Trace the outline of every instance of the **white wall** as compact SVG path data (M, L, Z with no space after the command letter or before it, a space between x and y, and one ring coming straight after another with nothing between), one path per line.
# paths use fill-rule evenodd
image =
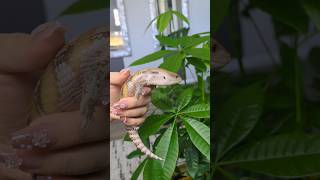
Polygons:
M154 47L154 41L151 30L148 30L145 34L145 29L151 20L150 15L149 5L148 4L149 0L124 0L126 11L127 20L129 35L130 42L132 50L132 55L124 58L125 67L127 67L136 60L157 50ZM202 32L210 31L210 0L189 0L189 10L190 30L190 34ZM146 65L142 65L134 67L130 67L131 70L134 71L147 67L157 67L163 60L159 60L157 61ZM188 71L187 76L188 81L192 81L196 79L194 79Z

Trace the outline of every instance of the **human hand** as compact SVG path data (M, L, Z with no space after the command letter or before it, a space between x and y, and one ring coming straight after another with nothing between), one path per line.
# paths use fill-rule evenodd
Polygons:
M111 72L110 77L110 114L111 120L121 120L125 124L130 126L134 125L138 125L144 122L145 118L145 114L148 110L147 105L150 103L151 99L150 95L151 89L150 87L143 87L142 94L141 98L137 99L134 97L128 97L120 99L120 95L121 87L130 76L130 72L128 69L124 69L119 72ZM127 117L123 119L121 117Z
M27 127L14 133L12 137L12 146L17 149L17 154L23 161L21 168L27 172L37 175L37 179L75 179L105 179L106 175L108 150L108 137L109 133L106 128L108 123L103 117L103 113L104 109L101 107L96 107L93 121L89 124L87 128L82 128L83 117L79 111L58 113L43 116L35 120Z
M31 34L17 33L0 34L0 53L1 57L0 66L0 94L2 94L0 97L0 179L31 179L31 175L18 169L12 169L21 164L20 160L9 146L10 143L9 138L10 133L27 126L29 113L30 111L32 98L35 86L40 74L64 43L64 34L65 30L59 23L46 23L36 28Z

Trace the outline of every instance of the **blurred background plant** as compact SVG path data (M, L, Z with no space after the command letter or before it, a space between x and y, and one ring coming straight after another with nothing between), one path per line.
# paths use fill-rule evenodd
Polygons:
M319 84L320 41L316 39L319 34L320 26L320 1L310 0L227 0L223 1L215 0L212 4L212 29L223 44L228 44L234 61L238 66L231 73L227 68L213 73L213 82L214 88L212 101L216 110L214 114L214 154L212 158L214 162L213 173L214 179L240 179L244 180L259 179L279 179L283 178L306 179L320 179L320 138L319 133L320 127ZM252 42L252 37L243 37L244 24L252 26L267 54L269 67L253 70L245 66L244 45ZM268 22L257 22L255 17L256 11L270 18L270 31L274 32L270 38L260 25ZM274 51L270 46L271 41L275 42L278 51ZM302 50L307 43L310 48L304 56ZM218 35L228 34L229 41ZM254 64L263 64L262 59ZM310 46L310 41L316 42Z

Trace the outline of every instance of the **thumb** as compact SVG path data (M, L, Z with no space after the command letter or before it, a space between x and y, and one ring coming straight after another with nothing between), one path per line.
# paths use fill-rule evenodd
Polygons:
M58 23L46 23L39 26L31 34L16 33L12 33L0 34L0 55L2 60L0 62L0 71L12 73L23 72L30 72L39 71L45 68L49 62L49 61L53 59L55 55L64 43L64 38L65 28Z
M129 78L130 74L130 70L128 69L124 69L119 72L111 72L110 75L110 85L121 86L123 85L125 81Z

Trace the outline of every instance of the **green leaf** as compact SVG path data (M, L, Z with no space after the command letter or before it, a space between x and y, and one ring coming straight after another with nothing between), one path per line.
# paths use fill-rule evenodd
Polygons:
M160 129L161 125L162 125L173 117L175 115L170 115L165 114L161 115L152 115L147 117L144 123L140 126L139 130L139 134L142 139L146 138L155 133Z
M161 45L165 45L171 47L177 47L179 44L179 39L169 37L161 35L157 35L156 37L159 41Z
M160 33L162 33L166 28L169 24L172 19L172 12L170 11L168 11L164 13L159 15L159 18L157 20L157 28Z
M320 174L320 136L294 135L280 135L261 140L251 145L246 146L239 150L229 155L218 164L220 165L233 164L241 167L247 169L265 174L274 176L287 177L293 178L294 177L299 177L315 175Z
M144 160L144 161L140 163L140 164L137 168L133 173L131 179L132 180L136 180L140 177L139 176L144 169L146 164L147 164L147 159Z
M303 7L304 7L307 13L313 22L316 26L319 32L320 30L320 1L316 0L303 0L302 3L303 3Z
M295 105L296 128L297 129L301 129L302 127L303 121L302 112L303 90L303 75L302 64L299 58L298 53L296 48L289 47L288 45L284 43L280 43L280 52L282 63L281 69L282 80L285 85L287 85L287 93L294 93Z
M282 1L274 0L251 0L252 5L255 6L268 13L274 18L277 19L282 22L291 26L300 32L305 32L309 29L308 28L309 19L300 2L300 0L280 0ZM290 5L290 8L288 8L288 5Z
M177 99L177 103L176 106L178 111L182 110L185 107L189 104L192 98L193 93L193 89L192 88L188 88L186 89L179 95Z
M59 16L75 14L83 13L98 10L109 8L110 1L108 0L79 0L72 4L62 12Z
M217 161L232 148L244 139L252 130L254 128L258 121L262 112L263 100L264 94L262 90L261 84L257 83L243 89L233 96L222 105L221 110L217 113L216 127L215 125L216 130L217 153Z
M188 35L189 29L190 28L184 28L186 27L182 28L169 34L168 33L168 37L173 38L181 38Z
M146 163L143 173L143 178L144 180L151 179L154 177L152 169L153 167L153 160L149 158L148 158L146 162Z
M164 57L165 56L176 52L177 51L165 50L160 50L156 52L155 52L137 60L131 64L129 65L131 66L135 66L139 65L144 64L155 61L159 59Z
M186 58L188 63L194 66L196 70L202 72L206 72L207 68L207 67L203 61L201 59L193 57L188 57Z
M209 118L210 116L210 105L208 104L195 104L197 105L193 105L186 108L182 111L179 113L182 115L184 115L196 118Z
M154 105L159 108L163 110L168 110L172 109L172 104L173 104L170 97L168 96L167 89L159 88L157 88L152 91L152 93L151 100L153 105Z
M159 180L157 179L165 180L169 180L171 179L176 166L176 162L178 158L178 153L179 149L178 144L178 138L177 127L174 122L171 127L169 127L161 138L156 148L155 152L158 156L163 158L165 160L161 161L157 160L152 161L152 170L153 178L151 179Z
M160 68L166 69L166 70L177 73L181 67L182 65L182 63L185 57L185 54L181 52L180 52L178 53L177 53L164 59L164 61L160 66Z
M184 124L186 128L190 138L192 142L203 155L209 160L210 160L210 128L201 122L199 121L188 118L183 118L183 124Z
M178 17L178 18L182 20L188 24L190 24L190 23L187 17L185 16L181 13L177 11L172 10L170 11Z
M219 24L220 24L227 13L229 8L230 2L230 0L213 0L211 3L211 7L213 14L212 12L211 19L212 19L211 21L213 32L216 32L218 30Z
M205 36L199 37L191 36L189 37L185 37L180 39L180 42L181 44L184 48L185 49L197 46L203 43L205 43L209 41L210 40L210 36Z
M199 154L197 150L192 146L190 146L186 148L184 152L186 160L187 167L188 171L188 174L194 179L196 178L196 174L197 174L199 167Z
M140 150L137 150L133 151L127 155L127 159L132 159L139 156L144 155Z
M145 30L145 34L146 33L148 29L149 29L153 22L159 18L159 17L160 16L156 17L150 21Z
M193 48L185 50L187 54L191 55L198 58L205 60L210 61L210 49L208 48Z

